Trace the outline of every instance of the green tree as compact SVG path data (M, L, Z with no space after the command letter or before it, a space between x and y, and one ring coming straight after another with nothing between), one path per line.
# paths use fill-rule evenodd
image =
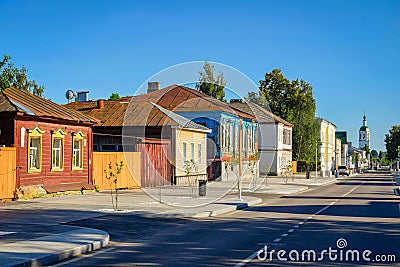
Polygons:
M218 76L215 76L215 67L206 61L204 65L204 73L203 71L199 71L199 81L196 85L196 89L202 92L203 93L221 101L224 101L225 93L224 89L226 85L226 81L224 80L224 76L222 72L219 72Z
M118 93L112 93L108 99L109 100L119 100L121 98Z
M265 97L272 112L276 115L284 119L293 124L293 140L292 147L294 160L314 161L315 155L315 149L319 142L319 122L315 120L316 102L313 93L313 89L311 85L305 81L296 79L291 81L285 77L280 69L275 69L265 75L265 79L260 81L260 95Z
M389 160L393 160L397 158L398 153L397 152L398 146L400 146L400 125L394 125L389 131L389 133L385 135L385 140L387 153L387 157Z
M245 101L254 103L260 106L269 110L268 104L266 99L264 95L260 95L256 92L248 92L248 93L244 98Z
M379 154L378 155L377 149L376 151L375 149L371 151L371 156L374 158L378 158Z
M29 91L38 96L43 97L44 95L44 86L39 86L35 80L28 80L27 75L27 70L23 65L20 69L14 66L14 64L10 61L11 57L5 54L2 61L0 61L0 91L7 88L14 87L20 89Z

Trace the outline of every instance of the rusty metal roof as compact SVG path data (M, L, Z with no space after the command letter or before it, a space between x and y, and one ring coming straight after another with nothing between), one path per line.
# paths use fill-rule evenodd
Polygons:
M136 101L133 98L131 102L116 100L102 100L104 104L103 108L99 108L98 101L80 102L75 102L64 105L69 108L83 113L90 116L94 117L99 120L98 126L109 126L113 127L132 126L173 126L194 129L202 131L208 131L208 128L204 127L163 108L153 103L146 101Z
M229 103L229 105L234 108L239 109L244 112L252 115L256 117L258 122L261 123L265 123L278 122L283 124L287 126L293 126L292 124L283 119L264 108L254 103L250 102L233 102Z
M229 104L213 98L194 89L180 85L175 84L150 93L132 97L132 101L139 101L152 102L174 112L185 112L208 111L220 111L236 115L240 117L255 120L255 117L250 114L248 114L229 106ZM124 97L125 101L130 98Z
M61 119L78 122L86 122L95 123L96 120L79 112L69 109L61 105L55 103L51 101L38 96L34 95L27 91L14 88L8 88L1 91L0 98L0 112L14 111L18 111L30 115L59 119Z

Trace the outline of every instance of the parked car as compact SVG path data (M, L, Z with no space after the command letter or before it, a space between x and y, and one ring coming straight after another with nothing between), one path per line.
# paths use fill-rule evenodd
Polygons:
M345 175L349 176L349 171L347 167L348 166L340 166L338 167L339 175Z

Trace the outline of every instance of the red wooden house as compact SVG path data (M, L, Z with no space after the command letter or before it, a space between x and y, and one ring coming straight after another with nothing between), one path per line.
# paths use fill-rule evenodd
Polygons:
M42 186L46 191L50 192L90 188L92 183L91 177L92 143L92 126L96 120L84 114L74 111L50 101L32 94L26 91L13 88L7 88L0 93L0 146L10 146L16 148L16 187L21 188L29 186Z

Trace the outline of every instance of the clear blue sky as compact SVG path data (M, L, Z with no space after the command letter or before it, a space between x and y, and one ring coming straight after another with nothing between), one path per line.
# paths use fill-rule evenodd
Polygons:
M67 89L80 90L90 90L90 98L106 98L114 91L122 95L129 95L153 74L165 68L182 62L207 60L230 65L246 74L256 83L274 68L280 68L289 79L302 78L313 85L317 102L317 115L337 124L338 130L348 130L349 139L358 145L358 130L362 123L362 116L365 108L372 136L372 148L384 150L384 136L392 125L400 124L400 90L398 81L400 72L400 1L244 1L31 1L0 0L1 17L0 22L0 54L10 54L16 66L25 65L28 69L28 76L46 87L45 96L59 103L66 103L64 94Z

